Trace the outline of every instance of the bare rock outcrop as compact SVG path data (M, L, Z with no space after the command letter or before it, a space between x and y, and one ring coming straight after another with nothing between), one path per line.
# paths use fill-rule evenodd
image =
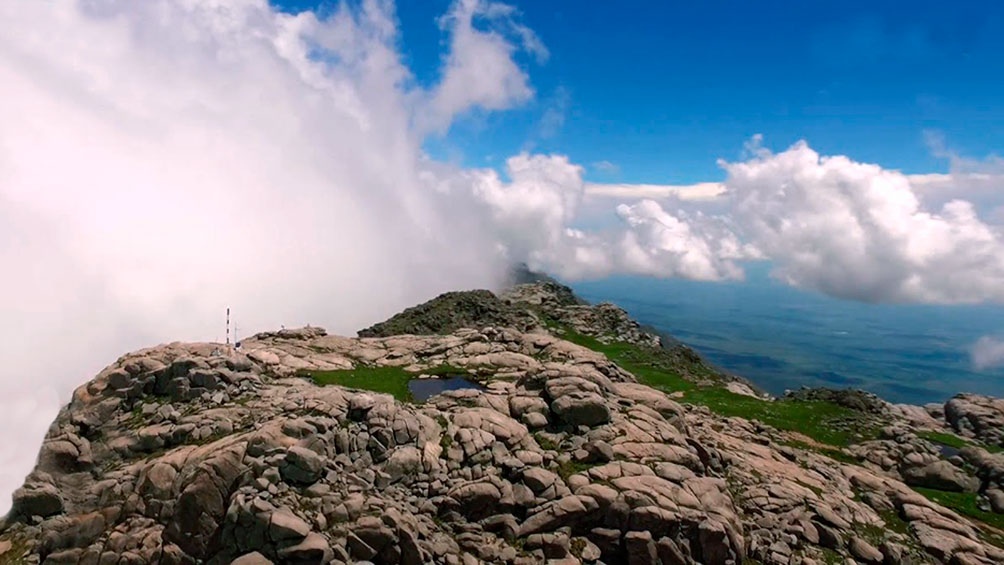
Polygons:
M971 394L959 394L948 401L944 408L945 419L954 430L968 437L972 437L990 445L1004 448L1004 399Z
M821 450L753 420L724 417L647 386L601 354L540 330L485 327L459 329L445 335L345 338L314 328L258 334L233 352L214 344L169 344L125 355L77 390L44 439L37 466L15 495L14 510L0 526L0 563L239 563L370 563L381 565L504 563L770 564L857 563L1002 563L1004 554L992 529L933 502L904 483L897 468L835 460ZM368 390L314 384L308 373L367 367L418 375L440 365L465 369L481 386L444 392L422 403L405 402ZM976 468L995 469L992 455L978 450L960 457Z

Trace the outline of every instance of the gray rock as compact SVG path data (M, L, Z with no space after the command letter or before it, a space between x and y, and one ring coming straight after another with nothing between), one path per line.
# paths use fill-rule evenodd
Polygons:
M398 481L405 477L414 476L423 470L422 459L422 453L417 447L411 446L404 446L395 449L384 465L384 470L389 476L391 481Z
M559 481L559 477L554 473L539 467L533 467L524 470L522 475L523 481L527 486L533 490L535 494L539 494Z
M627 553L629 565L651 565L657 562L658 555L656 550L656 546L652 538L652 534L647 531L629 531L624 536L624 543Z
M73 442L66 440L44 441L39 457L38 468L47 472L74 472L84 469L90 464L89 460L82 460L80 449ZM77 438L78 442L82 440Z
M595 500L589 496L570 495L544 505L539 511L525 519L520 528L519 535L524 536L543 531L550 531L558 528L575 524L599 508Z
M743 562L743 547L731 548L731 541L727 526L717 520L709 519L702 522L699 527L698 538L704 562L710 565L724 565L730 562Z
M963 492L975 490L979 485L978 480L968 475L961 469L944 460L940 460L922 467L909 468L902 472L905 482L910 485L948 491Z
M585 460L587 462L604 463L614 460L614 454L613 447L605 441L599 440L587 442L583 447L588 456Z
M546 427L549 423L546 415L538 412L525 413L521 418L521 421L530 428L537 429Z
M736 564L746 562L814 565L825 547L860 563L903 562L923 547L933 559L962 565L1004 562L1004 553L981 538L975 526L918 494L898 480L902 469L914 468L920 481L952 481L975 493L975 487L952 473L972 472L986 484L979 503L1001 510L1004 459L973 446L945 462L917 432L936 427L921 409L891 408L881 437L846 450L862 463L835 462L822 450L808 449L788 434L743 417L724 418L705 407L679 404L671 394L645 386L600 354L545 332L523 333L509 328L481 327L440 335L348 339L308 329L261 334L242 342L250 357L209 344L167 344L122 358L76 392L48 433L36 469L17 497L18 511L0 526L0 539L28 540L28 563L191 565L196 562L283 563L471 564L590 563ZM312 384L300 372L360 367L402 367L417 373L446 364L476 372L485 389L444 394L424 404L397 403L391 396ZM578 304L537 288L532 320L543 315L567 327L606 318L620 334L591 333L597 340L623 340L634 331L616 312ZM883 542L857 539L862 526L894 513L910 524L904 531L882 533ZM678 346L650 352L668 366L695 367L701 360ZM714 373L681 371L684 378L718 379ZM43 494L29 502L29 490Z
M37 516L46 517L63 512L63 501L58 489L50 483L28 483L14 492L13 497L12 514L27 517Z
M230 496L242 471L243 445L233 445L227 448L217 451L198 464L184 483L176 503L176 508L165 530L165 539L178 545L185 553L198 558L204 557L214 540L226 511Z
M497 486L487 482L468 483L450 491L449 496L458 502L460 506L460 512L471 519L477 520L494 514L502 495Z
M946 402L944 410L946 420L957 432L974 437L992 445L1004 446L1004 399L995 398L972 394L960 394Z
M243 555L233 560L230 565L272 565L273 562L257 551Z
M301 542L295 545L279 550L278 555L281 560L286 563L294 563L306 565L326 565L333 557L333 551L325 538L321 535L314 532L309 532Z
M310 531L310 526L302 519L295 515L292 511L287 508L280 508L272 514L269 526L269 536L271 540L278 542L290 540L299 540L305 537Z
M324 470L324 459L313 451L303 447L293 446L287 451L285 459L280 467L280 473L285 480L298 484L311 484L319 480Z
M147 470L147 472L143 475L139 485L139 492L144 497L162 500L166 500L173 497L173 492L174 482L177 476L177 471L169 464L162 462L157 462Z
M350 555L360 561L366 560L368 561L377 555L377 551L361 539L353 532L349 532L346 540L346 544Z
M387 526L378 518L370 516L366 516L359 519L353 528L353 533L378 555L391 546L396 546L398 541L396 533Z
M883 563L884 558L883 553L866 541L859 537L852 537L848 545L848 549L855 558L866 563L870 563L879 564Z
M1004 514L1004 492L1000 489L988 489L985 493L994 512Z
M574 392L566 394L552 402L551 407L552 412L565 423L575 425L596 426L610 422L611 412L603 398L599 394L588 392Z

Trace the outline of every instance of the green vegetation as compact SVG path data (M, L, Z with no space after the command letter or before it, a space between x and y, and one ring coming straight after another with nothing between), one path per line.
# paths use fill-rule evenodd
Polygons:
M449 433L444 433L440 439L440 445L444 452L448 451L453 444L453 438Z
M641 383L668 392L680 392L684 402L705 406L719 415L757 420L781 430L799 432L819 442L834 446L845 446L855 442L874 438L877 434L878 424L861 413L828 401L777 400L771 401L730 392L725 388L726 378L703 363L700 359L672 349L648 348L626 343L606 344L563 326L563 337L567 340L601 353L636 376Z
M683 401L706 406L718 414L757 420L781 430L799 432L819 442L835 446L843 446L874 438L877 434L877 426L858 413L830 402L816 401L797 401L782 399L770 401L732 393L719 387L704 387L685 393ZM834 450L826 450L831 457ZM841 454L836 456L847 458Z
M982 510L977 506L977 495L973 493L967 493L951 492L915 487L915 490L929 499L958 513L980 521L1004 532L1004 515Z
M471 290L444 293L422 304L409 308L387 320L358 332L360 337L387 337L406 334L421 335L445 335L462 328L481 328L486 326L511 327L522 329L533 327L535 321L529 313L504 301L487 290Z
M810 444L802 441L792 440L784 442L784 445L794 448L807 451L812 451L830 458L836 461L851 464L857 464L860 462L857 459L847 454L838 447L816 444Z
M845 563L845 558L835 551L831 549L825 548L820 548L822 555L822 559L824 564L829 565L839 565Z
M586 539L580 537L576 537L571 540L570 545L570 551L572 555L578 558L581 558L583 552L586 547Z
M412 373L399 366L390 366L378 367L362 366L345 370L321 371L303 371L303 375L309 377L318 385L334 385L389 394L401 402L413 402L414 400L408 387L408 383L419 374L427 374L435 376L462 375L469 374L466 370L447 365L443 365L423 370L419 373Z
M905 520L894 510L879 511L880 516L885 523L887 529L893 532L900 534L909 538L910 534L910 530L909 523Z
M960 437L950 433L933 431L929 430L919 431L917 435L922 438L930 441L959 449L972 445L970 442Z
M951 433L926 430L918 433L918 436L929 441L958 449L975 446L981 447L989 452L994 453L1004 452L1004 448L998 446L986 445L968 440Z
M5 543L9 541L10 545L3 553L0 553L0 565L19 565L26 564L30 562L27 555L29 548L27 541L17 537L12 537L8 538L0 538L0 550Z
M589 463L585 463L569 460L559 464L557 470L557 474L561 477L563 481L567 481L570 476L586 471L596 465Z
M559 446L554 441L539 432L533 434L534 438L538 444L542 449L550 451L557 450Z
M317 371L310 371L306 373L317 385L335 385L390 394L400 401L405 402L411 401L412 397L408 387L408 382L415 376L405 371L403 367L358 367L350 370Z

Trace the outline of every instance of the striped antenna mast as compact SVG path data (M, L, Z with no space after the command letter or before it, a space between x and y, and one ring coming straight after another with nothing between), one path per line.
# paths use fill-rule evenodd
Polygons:
M226 344L229 349L230 343L230 309L231 308L227 307L226 312Z

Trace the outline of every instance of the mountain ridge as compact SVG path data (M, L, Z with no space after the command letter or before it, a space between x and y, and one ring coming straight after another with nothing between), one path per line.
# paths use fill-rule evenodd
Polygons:
M837 563L992 563L1004 561L1004 456L993 452L1004 446L1004 408L997 399L960 394L938 409L896 405L846 392L804 393L793 398L767 399L748 384L707 365L694 351L649 332L614 305L588 306L554 280L543 280L493 293L478 290L444 295L365 330L356 338L332 336L319 327L257 333L232 352L218 344L168 344L126 354L76 391L45 437L37 463L0 527L0 563L497 563ZM420 403L361 387L442 376L462 377L479 385L445 392ZM523 322L518 328L478 323L482 314L492 323Z

